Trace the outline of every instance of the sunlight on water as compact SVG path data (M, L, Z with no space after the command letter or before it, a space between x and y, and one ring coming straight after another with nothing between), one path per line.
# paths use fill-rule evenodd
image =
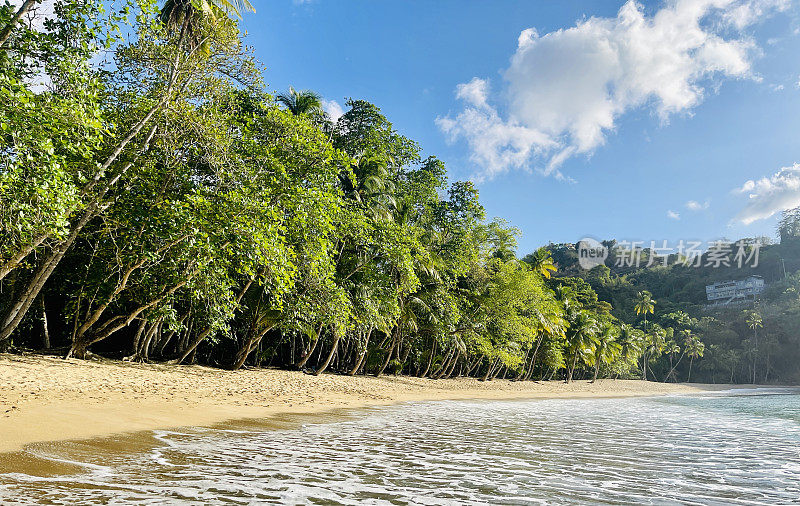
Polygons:
M140 502L147 504L195 503L200 504L299 503L336 504L442 504L465 503L512 504L546 502L600 504L682 503L687 504L783 504L800 500L800 394L787 395L666 397L639 399L511 401L505 402L426 402L356 411L318 423L283 423L277 430L248 425L233 429L198 429L156 432L153 443L125 451L122 442L115 447L69 443L37 455L65 468L61 473L12 472L0 475L0 500L4 503Z

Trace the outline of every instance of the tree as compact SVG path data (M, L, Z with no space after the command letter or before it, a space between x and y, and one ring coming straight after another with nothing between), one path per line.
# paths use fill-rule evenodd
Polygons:
M46 283L86 226L105 212L110 206L108 198L120 181L126 181L138 158L148 154L161 121L168 120L169 113L179 109L178 103L189 104L203 98L191 93L203 94L205 84L213 86L218 82L218 71L221 65L227 66L227 74L238 73L241 82L247 82L254 68L241 53L237 27L224 16L216 15L220 8L204 2L200 5L209 9L195 9L197 3L179 2L171 4L173 13L183 12L180 32L176 39L158 26L146 22L147 10L144 17L138 17L135 27L139 38L130 44L120 44L116 49L120 56L115 73L95 71L97 75L118 80L105 83L105 88L112 89L116 86L121 100L110 111L106 121L121 124L107 145L95 146L96 152L85 154L91 170L75 173L79 205L70 206L66 211L68 232L61 238L51 237L49 233L40 234L31 244L25 244L11 252L2 272L13 270L40 244L52 239L36 268L16 297L8 306L0 323L0 342L6 341L15 330ZM205 51L199 52L185 46L187 31L191 28L199 38L192 43L204 45ZM117 18L112 17L108 29L114 34ZM69 47L75 46L70 35L66 35L64 44ZM89 35L96 33L87 22L82 21ZM94 118L100 125L102 118Z
M616 326L608 322L603 324L595 339L594 354L592 358L594 365L594 372L591 382L596 382L601 364L610 364L616 361L619 357L623 347L616 341L616 337L619 330Z
M690 363L687 376L687 382L691 382L691 377L692 367L694 360L703 356L705 348L705 345L695 336L688 330L684 332L685 341L684 344L686 350L686 354L690 357Z
M533 270L533 271L538 273L544 277L550 279L551 273L557 270L553 260L552 255L548 249L542 246L533 253L526 256L523 261L529 264Z
M752 383L755 384L757 371L756 367L758 352L758 329L763 327L763 320L761 314L757 311L751 311L748 315L746 321L747 326L753 331L752 346Z
M296 91L293 87L289 87L288 93L280 93L276 95L276 100L294 115L301 115L320 116L324 113L321 98L318 94L310 90Z
M597 344L597 336L600 330L597 322L587 310L581 310L568 314L569 328L567 332L567 348L569 360L570 360L566 378L566 383L570 383L573 379L573 375L579 359L585 361L594 354Z
M640 314L644 315L644 330L647 331L647 313L654 313L654 309L656 301L652 299L652 294L648 291L645 290L638 292L636 303L634 308L637 315Z
M800 241L800 206L791 209L783 211L778 227L778 231L781 241L784 245Z

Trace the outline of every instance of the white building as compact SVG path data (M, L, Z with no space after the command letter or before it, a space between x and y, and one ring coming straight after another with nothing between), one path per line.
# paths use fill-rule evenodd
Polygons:
M720 304L727 304L736 301L741 301L755 298L755 296L763 292L765 287L764 280L759 276L751 276L743 280L718 282L706 287L707 300Z

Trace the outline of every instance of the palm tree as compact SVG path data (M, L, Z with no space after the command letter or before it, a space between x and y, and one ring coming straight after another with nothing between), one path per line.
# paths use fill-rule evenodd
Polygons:
M755 384L756 380L756 365L758 346L758 338L757 329L763 327L763 320L761 315L756 311L752 311L746 321L749 328L753 330L754 333L753 338L753 348L752 355L753 353L752 366L752 383Z
M608 364L614 362L619 356L622 350L622 346L616 342L617 327L611 324L605 324L597 335L595 340L594 361L594 371L592 383L596 381L601 363Z
M182 45L185 39L191 41L192 48L199 47L202 52L208 55L210 46L207 40L203 40L200 34L197 30L198 24L201 18L208 16L214 21L233 15L240 17L243 11L256 12L249 0L166 0L160 12L160 19L171 32L179 29L178 46Z
M294 115L310 115L315 116L323 114L322 101L320 95L310 90L297 91L290 85L288 93L280 93L276 95L276 100L283 105Z
M642 313L644 316L644 330L647 331L647 313L654 313L654 309L656 301L652 299L652 295L648 290L638 292L637 296L637 300L636 304L634 308L637 315Z
M679 344L675 341L670 339L665 343L664 352L669 355L670 365L670 369L664 379L664 383L673 375L674 369L674 358L675 354L681 353L681 348Z
M643 356L643 380L647 380L647 371L649 361L654 358L658 358L662 352L665 345L666 331L658 325L654 325L650 333L645 335L645 344Z
M553 261L551 253L546 247L541 247L533 253L526 256L523 261L529 264L532 270L547 278L551 278L551 271L555 272L557 269Z
M218 19L233 14L240 18L242 12L246 11L251 12L255 12L253 5L247 0L166 0L161 10L160 15L162 21L170 28L176 28L182 26L188 17L192 22L196 22L201 16L210 15L214 19Z
M705 345L697 337L692 335L689 331L685 331L686 340L685 341L685 347L686 353L690 358L690 364L687 377L687 382L690 382L692 367L694 359L703 356Z
M592 318L590 313L585 311L579 311L570 323L570 327L568 335L568 349L572 355L572 359L565 382L570 384L577 364L578 357L585 357L594 351L596 344L596 338L599 328L597 322Z

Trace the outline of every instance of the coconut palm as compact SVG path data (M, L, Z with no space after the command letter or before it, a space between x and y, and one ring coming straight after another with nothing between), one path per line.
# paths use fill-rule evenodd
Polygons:
M531 269L546 278L551 278L551 271L555 272L557 269L553 261L552 256L550 251L544 247L541 247L533 253L526 256L523 261L530 265Z
M752 383L756 383L756 363L758 347L758 329L763 327L763 320L761 315L756 311L752 311L746 321L749 328L753 330L752 373Z
M566 380L567 384L571 382L577 364L578 358L586 358L592 354L596 345L596 338L599 328L597 321L586 311L578 311L571 320L568 332L568 350L571 356L571 362L568 369Z
M650 332L645 335L645 340L643 354L643 380L647 380L648 362L654 358L658 358L663 351L667 334L666 330L658 325L653 325Z
M702 357L704 353L705 345L695 336L688 331L684 331L685 336L685 347L686 353L690 358L690 363L687 378L687 382L690 382L692 367L694 359Z
M674 379L674 356L682 351L681 346L674 340L671 339L666 342L664 347L664 351L669 357L670 365L670 369L664 379L665 383L672 376Z
M243 11L256 12L249 0L166 0L160 12L160 19L170 31L179 31L178 46L182 45L184 41L189 41L193 49L197 47L205 54L209 53L209 42L202 37L197 29L201 19L208 16L213 22L231 15L239 17Z
M166 0L161 10L160 15L162 21L170 28L177 28L182 26L186 21L195 22L202 16L209 15L216 19L226 16L234 15L240 17L242 12L246 11L251 12L255 12L253 5L247 0Z
M647 313L654 313L654 309L656 301L652 299L652 295L648 290L638 292L637 297L637 301L634 308L637 315L642 313L644 316L644 330L647 331Z
M322 101L320 95L310 90L297 91L290 85L288 93L280 93L276 95L276 100L280 103L285 106L288 111L295 115L310 115L315 116L323 114Z
M621 354L622 348L621 344L616 341L617 334L619 329L613 325L607 322L600 330L596 336L594 354L594 373L591 381L592 383L596 381L601 363L608 364L617 360Z

